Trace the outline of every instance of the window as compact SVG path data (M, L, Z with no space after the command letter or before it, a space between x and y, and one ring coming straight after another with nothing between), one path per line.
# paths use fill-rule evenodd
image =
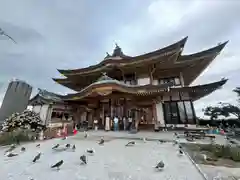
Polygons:
M167 102L163 104L164 110L165 124L171 124L171 113L170 104L171 103Z
M186 119L187 119L185 115L185 113L184 102L180 101L179 103L178 101L178 105L180 120L180 122L184 124L185 122L186 124Z
M193 124L194 114L193 116L192 106L190 101L186 101L184 102L186 110L186 111L188 122L188 124Z
M177 86L181 84L180 81L181 80L177 77L173 77L169 78L163 78L159 79L159 84L172 83L173 83L173 85Z

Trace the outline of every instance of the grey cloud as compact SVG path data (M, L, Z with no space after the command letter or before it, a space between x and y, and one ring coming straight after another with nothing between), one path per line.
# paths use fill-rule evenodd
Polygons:
M236 1L235 2L223 1L216 1L210 6L203 7L195 13L183 17L180 24L173 29L167 29L163 25L156 30L150 33L154 25L152 21L148 16L148 8L150 4L157 1L140 1L135 0L111 1L113 0L101 1L92 0L86 1L60 1L56 0L46 1L37 1L25 0L18 2L11 0L0 0L0 25L21 43L16 47L11 44L0 40L0 59L1 63L0 70L2 74L0 81L2 83L13 77L21 78L27 81L36 88L38 87L57 92L69 92L70 90L54 83L50 78L59 76L56 70L57 68L61 69L80 68L93 64L102 60L105 55L105 51L111 52L114 45L115 41L120 41L120 46L127 51L139 54L149 51L174 42L187 35L189 36L184 53L193 52L215 45L220 41L231 40L224 53L225 54L215 61L217 66L219 62L227 64L226 59L238 54L235 47L239 47L239 39L237 39L236 31L239 27L238 17L240 16L239 12L240 3ZM236 85L238 73L235 67L236 72L231 74L231 71L221 73L207 72L196 81L202 84L211 81L219 80L222 77L230 77L229 83L223 90L226 92ZM207 97L213 102L222 90ZM174 4L173 0L172 7L179 5L181 8L187 6L186 2ZM202 104L207 100L196 102L197 106ZM159 12L159 20L161 17L161 12ZM129 47L121 46L123 44ZM237 64L231 65L237 67Z

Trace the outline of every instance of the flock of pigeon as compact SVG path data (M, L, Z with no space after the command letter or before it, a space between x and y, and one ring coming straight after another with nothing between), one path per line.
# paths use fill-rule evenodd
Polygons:
M61 151L72 150L73 152L76 150L76 146L75 144L71 145L72 144L67 144L63 147L60 147L60 144L57 144L52 147L53 152L54 151ZM180 138L176 132L174 135L176 138L176 140L173 141L173 146L178 145L179 147L179 156L183 155L184 154L182 148L177 139ZM19 154L13 153L13 151L16 147L16 145L12 145L6 152L6 156L9 157L19 156L17 155ZM55 168L60 171L60 167L63 165L64 161L62 159L51 166L50 168ZM165 165L163 161L159 161L155 167L155 169L160 171L163 170ZM81 155L80 158L81 165L87 165L87 159L86 155ZM42 153L40 152L33 158L32 163L36 163L41 157ZM125 146L127 147L136 145L136 142L134 141L129 141ZM90 155L94 155L94 150L92 149L87 149L86 152ZM100 145L104 145L105 141L102 137L98 143ZM22 146L21 151L22 152L26 151L26 148ZM168 141L163 140L159 140L160 143L164 143ZM84 136L85 139L86 137L87 139L88 135L85 131ZM40 148L40 144L37 144L36 147L39 148ZM143 141L146 142L146 140L147 139L143 138ZM65 137L61 139L64 140L67 138Z

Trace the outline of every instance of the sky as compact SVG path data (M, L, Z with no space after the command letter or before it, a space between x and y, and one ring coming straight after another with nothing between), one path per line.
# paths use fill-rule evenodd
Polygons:
M149 52L173 43L188 35L188 40L185 46L183 54L194 53L215 46L219 43L229 40L229 42L223 51L193 83L192 85L210 83L219 80L224 77L230 79L222 89L216 91L210 95L195 102L195 109L198 116L202 117L202 109L208 105L216 105L219 101L235 103L237 97L232 91L235 87L240 86L239 78L240 74L240 54L239 50L240 44L240 1L234 0L183 0L179 1L171 0L146 0L142 1L136 0L107 0L103 1L93 0L34 0L23 0L19 1L13 0L0 0L0 26L3 30L17 41L17 45L10 41L6 37L0 36L0 102L1 102L9 81L13 78L24 80L33 86L33 95L37 92L37 88L41 88L49 91L64 94L72 91L54 82L51 78L56 77L61 77L56 69L70 69L81 68L98 63L103 60L107 52L111 53L116 43L121 47L125 54L132 56Z

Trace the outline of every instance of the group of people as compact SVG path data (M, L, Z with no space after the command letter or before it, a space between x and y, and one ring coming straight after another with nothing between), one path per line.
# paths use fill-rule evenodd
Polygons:
M134 121L132 117L124 117L120 118L117 116L115 116L111 118L110 116L106 116L104 120L104 128L106 131L115 130L113 131L124 130L131 130L134 126ZM95 119L94 122L94 129L97 130L99 125L99 123L97 119Z

